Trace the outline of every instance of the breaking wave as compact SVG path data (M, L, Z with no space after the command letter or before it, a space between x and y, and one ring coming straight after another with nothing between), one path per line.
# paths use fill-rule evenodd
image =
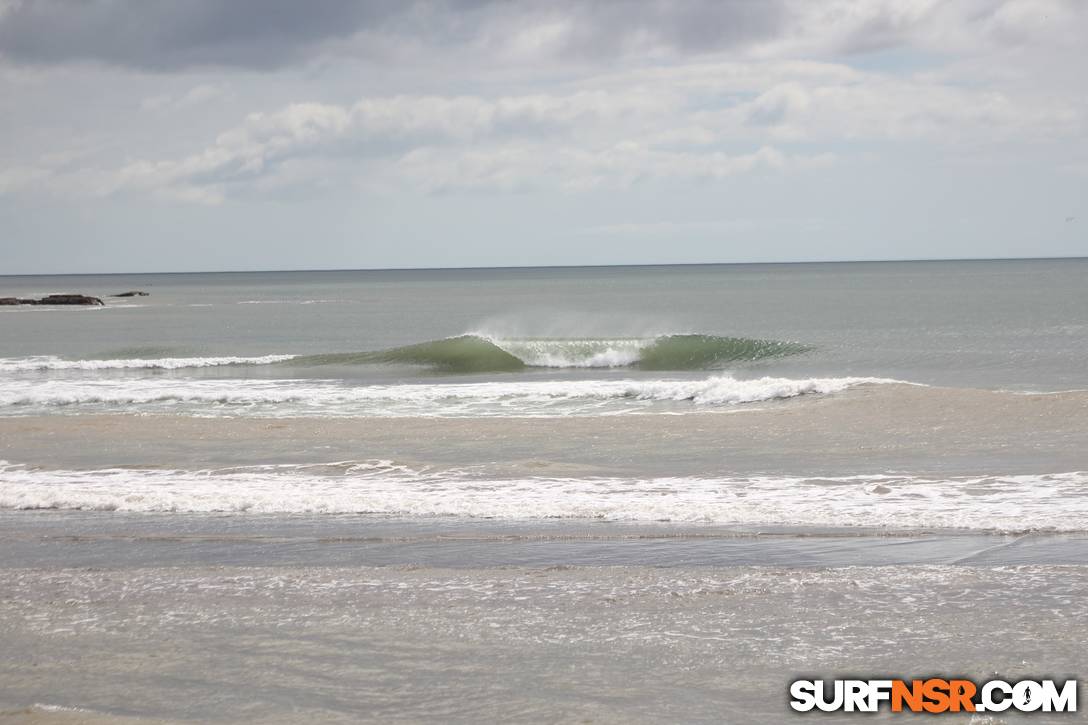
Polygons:
M531 367L564 368L594 368L627 367L656 371L713 369L732 362L752 361L798 354L809 350L807 346L793 342L693 334L680 334L641 338L499 338L476 334L458 336L379 351L301 356L292 361L292 365L342 365L374 363L423 365L450 372L497 372L516 371Z
M0 372L62 371L77 370L85 371L138 369L159 370L174 370L192 368L245 365L264 365L287 361L295 357L291 355L267 355L251 357L231 356L170 358L96 359L66 360L55 356L38 356L23 358L0 358Z
M798 354L809 350L807 346L792 342L692 334L680 334L638 338L500 338L474 334L459 336L381 350L303 355L275 354L254 356L164 357L158 356L69 360L54 356L38 356L22 358L0 358L0 372L131 370L172 370L226 366L289 364L293 367L376 364L417 365L454 373L513 372L529 368L631 368L654 371L716 369L729 363L761 360Z
M882 378L822 378L796 379L767 377L745 380L723 375L699 380L579 380L425 384L353 385L334 380L191 379L157 378L72 380L10 380L0 385L0 409L5 414L36 414L60 409L70 412L106 412L120 408L126 412L185 413L201 415L249 415L279 417L298 415L392 417L415 416L459 417L474 416L549 416L635 413L656 406L671 412L791 398L805 395L835 393L857 385L900 382Z
M295 466L257 466L210 470L110 469L88 471L35 469L0 461L0 509L53 509L148 512L183 512L376 514L415 517L442 516L523 520L554 519L587 519L642 522L660 521L768 525L883 527L889 529L950 528L1014 532L1088 530L1088 498L1083 495L1088 472L942 477L879 474L832 477L767 476L686 478L548 477L485 479L468 470L417 470L389 461L376 460Z

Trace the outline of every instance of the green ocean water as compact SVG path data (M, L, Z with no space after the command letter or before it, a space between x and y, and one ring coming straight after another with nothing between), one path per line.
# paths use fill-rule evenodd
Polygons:
M0 310L0 357L10 361L47 355L67 360L298 356L295 362L269 369L221 365L209 375L247 377L335 377L363 381L464 373L535 378L614 376L615 371L689 374L737 366L739 372L829 376L866 375L953 386L1056 390L1088 385L1088 260L1006 261L326 272L292 272L44 277L0 277L0 294L28 296L70 291L104 296L105 309L31 308ZM150 297L110 298L131 288L149 291Z

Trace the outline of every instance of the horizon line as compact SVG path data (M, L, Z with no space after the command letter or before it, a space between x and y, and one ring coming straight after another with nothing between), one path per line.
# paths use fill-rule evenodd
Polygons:
M498 265L486 266L424 267L356 267L204 270L109 272L47 272L0 274L0 278L23 277L114 276L154 275L237 274L351 272L467 271L508 270L585 269L722 266L853 264L963 262L997 262L1079 260L1088 259L1088 255L1080 256L908 258L783 261L709 262L675 262L607 264Z

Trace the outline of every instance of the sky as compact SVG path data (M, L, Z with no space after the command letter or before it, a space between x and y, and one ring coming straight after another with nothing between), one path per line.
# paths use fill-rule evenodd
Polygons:
M746 262L1088 255L1088 1L1071 0L682 0L350 2L346 0L0 0L0 274Z

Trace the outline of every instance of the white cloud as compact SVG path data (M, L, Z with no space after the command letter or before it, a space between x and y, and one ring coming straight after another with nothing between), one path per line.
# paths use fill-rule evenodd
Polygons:
M625 93L580 92L565 96L535 95L497 98L424 96L363 99L353 105L295 104L272 113L253 114L243 124L220 135L214 144L199 153L177 160L131 162L118 172L116 188L146 190L187 189L182 198L217 201L228 196L233 186L275 176L285 161L322 157L356 168L376 186L391 182L426 192L490 189L511 191L532 188L555 188L571 191L602 187L624 187L645 179L711 180L761 168L778 169L829 163L831 153L788 154L753 139L750 151L738 153L715 148L680 150L669 148L667 132L685 113L683 96L636 90ZM721 131L705 140L721 141ZM215 191L196 194L198 188Z
M182 198L221 200L230 186L275 174L282 163L295 158L334 156L356 166L374 158L404 157L397 170L420 167L418 162L434 144L494 144L513 137L550 137L578 135L582 127L600 132L603 123L659 113L658 100L641 93L620 94L581 92L563 96L539 94L488 99L476 96L404 96L363 99L350 106L311 103L293 104L275 112L251 114L242 125L222 133L213 145L196 154L176 160L130 162L117 172L116 189L162 190L168 187L187 188ZM462 164L477 165L490 154L479 147L464 151ZM485 175L497 180L515 172L515 164L503 171L477 172L469 186L476 186ZM196 194L191 188L214 187L214 194ZM503 188L515 188L514 178L496 185ZM453 185L451 181L424 185L444 188ZM577 156L576 148L562 147L567 156ZM521 152L519 167L528 169ZM542 154L552 154L548 148L540 147ZM507 149L498 156L513 157Z
M898 140L928 137L939 142L952 143L969 138L977 142L1027 134L1037 140L1074 135L1083 119L1084 107L1064 98L1018 97L997 90L968 88L913 79L900 79L869 75L847 84L817 84L806 88L795 83L779 84L739 107L739 111L749 124L766 127L778 138L803 139L879 139Z
M823 166L835 162L831 154L789 155L774 147L764 146L750 153L730 154L719 151L697 153L660 150L629 141L594 149L567 147L556 148L542 143L514 143L475 149L422 148L411 151L395 164L401 183L428 192L442 192L463 190L512 191L552 187L569 193L602 188L625 188L644 181L711 181L760 169L775 170Z
M587 78L568 94L542 93L488 97L480 95L404 95L363 98L351 104L294 103L275 111L254 113L200 151L176 159L135 159L95 180L91 193L144 192L163 198L211 203L289 184L283 170L288 163L320 159L375 188L390 183L421 191L559 189L569 192L604 187L623 188L644 180L712 180L759 169L789 170L829 163L842 153L842 145L860 139L894 142L926 139L942 145L999 143L1016 136L1043 139L1077 135L1085 112L1075 99L1027 96L929 78L860 71L840 64L803 62L701 63L664 67L644 75L609 75ZM60 174L34 175L23 171L5 185L10 193L24 177L40 187ZM182 98L202 97L211 92L198 85ZM78 188L78 180L68 178L59 187ZM794 142L807 144L801 152L788 149Z

